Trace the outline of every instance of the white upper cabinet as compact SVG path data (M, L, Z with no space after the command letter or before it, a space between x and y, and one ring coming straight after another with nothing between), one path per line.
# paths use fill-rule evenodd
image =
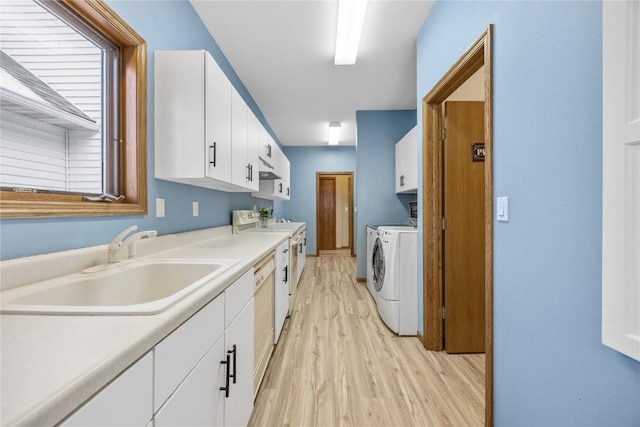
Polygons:
M417 160L417 128L414 127L395 145L395 185L396 193L416 193L418 185Z
M271 136L265 128L261 127L260 130L259 153L259 157L263 159L265 162L271 166L275 166L274 163L274 147L276 144Z
M258 189L258 161L256 155L258 149L255 137L249 139L249 109L244 101L237 93L221 69L207 51L155 51L155 178L226 191L250 191Z
M220 183L231 183L231 84L207 51L156 51L155 56L155 176L162 179L214 188Z
M231 159L232 163L232 184L236 185L243 189L255 191L259 189L258 164L258 140L253 127L249 133L249 117L255 117L235 88L232 88L232 135L232 155ZM251 126L255 125L252 121Z
M274 141L271 151L272 155L272 161L271 165L275 168L275 174L281 177L280 179L270 180L272 179L264 179L260 180L260 187L258 192L253 192L252 196L265 199L274 200L290 200L291 193L290 186L290 163L289 161L280 148Z

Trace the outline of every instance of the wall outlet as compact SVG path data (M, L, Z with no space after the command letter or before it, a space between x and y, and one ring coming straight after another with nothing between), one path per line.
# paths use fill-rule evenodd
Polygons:
M161 217L165 217L165 199L160 198L156 198L156 217L160 218Z
M195 217L199 216L199 206L197 201L194 201L192 204L192 208L193 216Z

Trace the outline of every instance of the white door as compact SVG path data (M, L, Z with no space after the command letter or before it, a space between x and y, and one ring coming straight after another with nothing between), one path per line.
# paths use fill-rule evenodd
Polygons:
M206 119L205 130L206 168L206 176L215 179L231 183L231 84L210 54L204 52L205 58L206 93L205 100L205 115Z
M228 397L225 397L224 426L247 426L253 409L254 393L253 371L254 367L254 299L252 298L226 329L224 336L226 351L230 361L230 376Z
M232 151L231 156L232 167L231 170L233 184L244 187L249 187L250 181L250 169L247 160L248 138L248 107L242 98L236 90L232 87L232 99L231 103L232 107L232 127L231 138L232 142L231 147Z
M222 335L173 394L155 416L155 427L182 426L222 426L224 422L224 414L225 394L220 389L225 383L226 366L220 363L225 359L224 338Z
M640 1L603 1L603 191L602 340L604 344L635 359L640 361Z
M274 299L274 314L275 320L274 343L277 343L286 317L289 309L289 287L285 277L285 272L288 268L287 266L289 258L288 254L289 246L289 241L287 240L276 248L276 267L275 276Z

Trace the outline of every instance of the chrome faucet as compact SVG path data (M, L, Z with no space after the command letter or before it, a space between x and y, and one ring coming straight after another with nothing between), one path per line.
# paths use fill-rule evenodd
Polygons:
M152 230L139 232L132 235L125 239L126 236L137 229L136 225L129 227L115 237L108 247L108 263L115 263L120 261L123 252L125 248L128 249L128 257L133 259L136 255L135 242L144 238L152 238L157 236L157 230Z

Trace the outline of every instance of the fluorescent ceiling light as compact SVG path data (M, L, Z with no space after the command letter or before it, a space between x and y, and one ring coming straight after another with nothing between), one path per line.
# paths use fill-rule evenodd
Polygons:
M339 0L336 42L334 65L351 65L355 64L359 46L368 0Z
M341 124L338 122L331 122L329 125L329 139L328 144L331 145L338 145L339 141L340 129Z

